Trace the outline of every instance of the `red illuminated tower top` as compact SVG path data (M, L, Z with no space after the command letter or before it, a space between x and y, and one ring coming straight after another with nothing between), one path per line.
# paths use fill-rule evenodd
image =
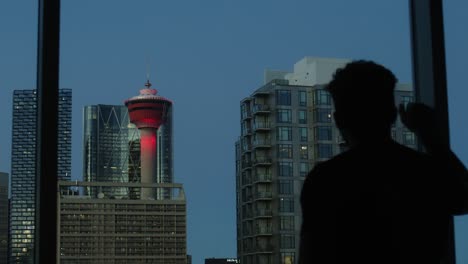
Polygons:
M168 108L172 105L172 101L165 98L157 95L157 90L151 88L151 84L148 80L145 85L146 88L140 90L140 95L135 96L125 101L125 105L127 106L129 112L130 122L136 125L138 129L145 128L153 128L157 129L165 122Z

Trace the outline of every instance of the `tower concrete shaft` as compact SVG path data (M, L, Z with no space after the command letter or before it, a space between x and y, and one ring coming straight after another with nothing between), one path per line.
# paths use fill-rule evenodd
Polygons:
M156 172L157 166L157 129L153 128L140 128L140 138L141 171L141 183L146 183L150 184L154 183L154 176ZM141 199L153 198L155 197L154 188L141 188Z

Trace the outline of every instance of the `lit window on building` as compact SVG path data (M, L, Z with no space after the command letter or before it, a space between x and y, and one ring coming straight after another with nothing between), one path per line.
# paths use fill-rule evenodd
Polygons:
M323 108L317 108L319 109L315 109L313 113L314 113L314 122L317 123L331 123L332 119L331 109Z

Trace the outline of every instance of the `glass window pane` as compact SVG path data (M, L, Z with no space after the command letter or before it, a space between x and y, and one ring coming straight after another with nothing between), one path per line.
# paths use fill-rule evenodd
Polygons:
M332 157L333 155L333 145L331 144L316 144L315 147L316 152L315 154L316 158L321 159L327 159Z
M316 108L318 109L314 109L314 121L318 123L331 123L332 119L331 109L325 108Z
M294 199L292 198L279 198L280 202L279 206L279 211L283 213L293 213L294 211Z
M280 176L284 176L289 177L293 176L293 169L292 162L279 162L278 165L278 175Z
M291 144L282 144L278 145L278 158L285 158L289 159L293 157L293 148Z
M303 110L299 110L298 113L298 123L301 124L306 124L307 122L307 111Z
M314 136L315 140L323 140L328 141L332 140L332 127L330 126L318 126L314 128Z
M280 123L291 123L291 110L289 109L278 109L277 112L277 122Z
M292 139L292 128L290 127L278 127L277 130L277 140L280 141L291 141Z
M294 194L293 193L293 181L291 180L279 180L278 189L279 187L279 194L286 195Z
M307 106L307 92L305 91L300 91L298 92L299 96L299 106L305 106L303 107Z
M299 129L300 137L300 141L303 142L307 142L308 140L308 128L304 127L300 127Z
M276 103L277 105L281 105L290 106L291 104L291 91L289 90L277 90L276 93Z

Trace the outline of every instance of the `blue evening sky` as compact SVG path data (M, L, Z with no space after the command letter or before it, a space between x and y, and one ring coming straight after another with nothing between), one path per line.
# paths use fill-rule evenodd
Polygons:
M135 1L111 0L62 0L61 87L73 89L73 155L72 174L74 179L81 178L82 160L82 110L84 105L99 104L122 104L124 100L136 94L145 82L147 59L151 61L151 82L161 95L173 100L175 104L175 180L184 184L188 200L188 254L193 255L193 263L200 264L208 257L236 257L235 186L235 168L234 143L240 132L239 102L262 84L264 68L292 70L293 64L305 56L372 59L387 66L394 71L401 82L412 82L408 4L405 0L380 1L368 0L184 0L139 0ZM7 1L0 2L0 124L0 171L10 172L12 93L13 89L31 89L35 87L36 74L37 4L34 0ZM468 142L464 137L468 132L468 106L465 102L468 97L464 76L468 57L468 36L466 32L468 1L452 0L445 2L446 38L451 136L452 147L464 162L468 164ZM456 217L457 263L468 263L468 217Z

